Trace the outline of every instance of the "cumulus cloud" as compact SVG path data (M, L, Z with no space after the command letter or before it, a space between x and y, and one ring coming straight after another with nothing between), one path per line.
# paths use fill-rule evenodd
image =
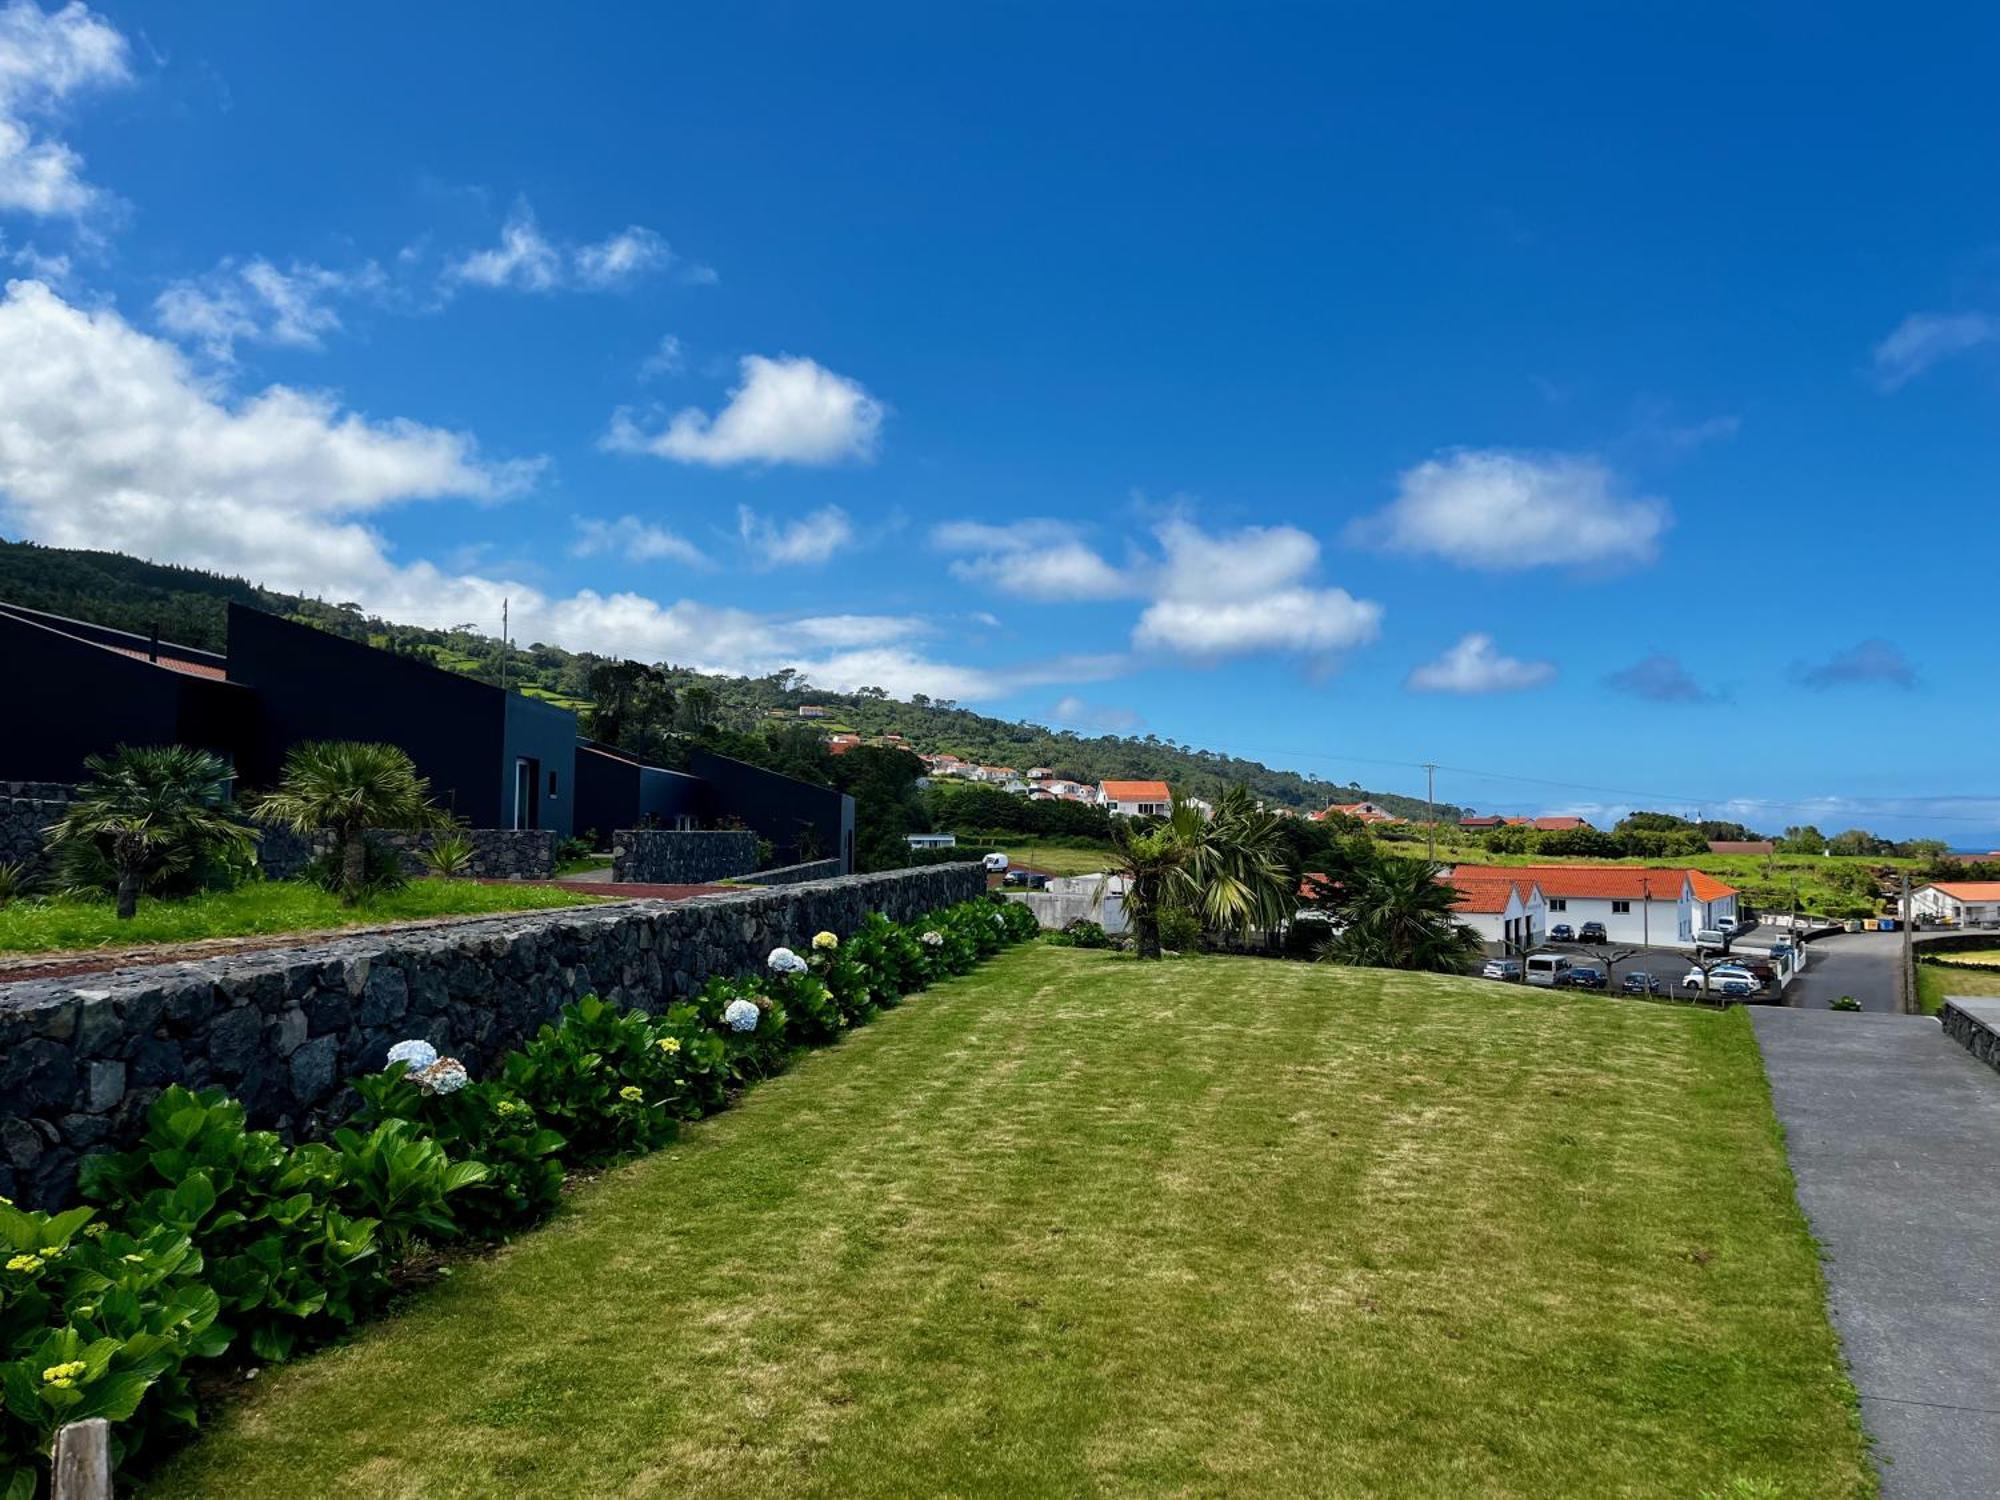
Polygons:
M1815 664L1796 664L1793 669L1795 680L1809 689L1820 690L1851 686L1887 685L1909 690L1916 685L1917 672L1900 648L1885 639L1871 638Z
M1553 663L1546 661L1526 661L1501 654L1490 635L1478 632L1467 634L1439 658L1414 668L1405 683L1412 691L1463 694L1482 694L1524 690L1550 682L1557 672Z
M332 397L276 385L240 400L194 370L177 346L129 326L114 310L74 308L41 283L16 281L0 302L0 517L15 534L54 546L103 548L250 577L277 588L358 603L392 618L427 624L497 621L505 598L520 638L722 672L760 674L792 666L826 687L877 684L899 694L922 691L969 700L994 698L1031 686L1096 680L1123 669L1119 657L1066 657L997 669L929 660L907 644L926 627L907 616L826 615L790 618L685 599L666 604L638 593L589 590L557 598L519 580L448 571L426 560L399 562L374 522L388 510L429 500L504 500L533 484L538 462L487 460L469 436L403 419L374 420L340 408ZM602 533L610 543L655 548L671 545L622 517Z
M1607 676L1604 683L1613 690L1650 701L1664 703L1696 703L1720 701L1724 695L1699 683L1676 657L1663 653L1656 653Z
M755 566L765 567L820 564L854 542L854 529L846 512L837 506L825 506L801 518L783 523L762 517L746 505L739 508L739 532Z
M616 555L633 562L672 560L696 566L705 566L709 560L694 544L676 533L628 514L615 519L579 518L576 523L576 538L571 547L572 556Z
M1143 726L1143 716L1128 706L1094 703L1074 694L1068 694L1058 699L1053 706L1049 722L1055 727L1122 735Z
M660 432L644 432L627 409L616 412L602 446L614 451L646 453L680 462L718 466L785 463L820 466L874 458L886 409L857 382L804 357L748 355L739 362L740 379L723 408L712 417L697 408L683 409Z
M237 341L307 349L319 349L324 336L342 327L333 298L382 288L386 278L372 262L354 271L338 271L312 264L295 263L284 271L260 256L242 262L227 258L207 275L172 282L155 300L155 311L161 326L178 337L195 342L215 359L232 360Z
M1878 380L1885 389L1894 390L1943 360L2000 339L2000 317L1976 311L1949 314L1919 313L1908 316L1878 344L1872 354Z
M1251 527L1227 534L1208 534L1190 522L1176 518L1155 531L1164 556L1155 574L1155 600L1144 610L1133 632L1134 646L1211 659L1267 650L1326 655L1367 643L1376 637L1383 611L1379 604L1355 598L1342 588L1312 586L1305 580L1319 560L1319 543L1293 526Z
M109 22L79 2L45 14L34 0L15 0L0 8L0 209L46 218L77 218L104 202L104 193L83 178L83 157L62 141L37 129L60 116L71 99L90 91L126 83L131 77L126 40Z
M1397 497L1385 510L1352 523L1347 536L1355 543L1397 552L1437 556L1464 567L1498 571L1556 565L1645 563L1656 555L1659 538L1670 522L1670 509L1662 500L1621 496L1609 468L1586 456L1459 449L1409 469L1400 476Z
M974 522L948 522L933 529L931 543L941 551L975 554L955 559L950 566L952 575L966 581L984 583L1008 593L1041 601L1075 601L1115 598L1136 592L1136 580L1109 562L1083 542L1075 527L1051 520L1028 520L1002 525Z
M653 230L633 224L599 242L578 245L555 242L542 231L529 205L520 201L503 224L498 244L451 259L444 269L445 284L540 293L562 290L617 290L649 272L663 270L675 261L669 242Z

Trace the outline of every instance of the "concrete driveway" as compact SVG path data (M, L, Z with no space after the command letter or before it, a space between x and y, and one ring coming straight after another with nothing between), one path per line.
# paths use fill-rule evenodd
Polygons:
M1861 1002L1864 1012L1896 1014L1895 971L1901 949L1901 933L1872 932L1835 934L1807 944L1808 966L1787 991L1786 1004L1792 1008L1826 1010L1840 995L1851 995Z

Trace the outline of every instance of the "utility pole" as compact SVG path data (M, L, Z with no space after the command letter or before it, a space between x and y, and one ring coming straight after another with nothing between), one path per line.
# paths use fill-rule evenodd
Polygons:
M1900 879L1899 924L1901 935L1901 970L1897 990L1904 1011L1913 1013L1918 1009L1912 990L1915 977L1913 968L1911 906L1908 869L1903 869Z
M507 691L510 649L509 642L510 623L509 619L510 599L503 597L503 615L502 652L500 667L500 682L503 692Z
M1434 763L1425 763L1427 778L1427 859L1431 862L1435 863L1436 831L1435 792L1435 771L1437 767Z
M1650 877L1642 877L1642 947L1650 950Z

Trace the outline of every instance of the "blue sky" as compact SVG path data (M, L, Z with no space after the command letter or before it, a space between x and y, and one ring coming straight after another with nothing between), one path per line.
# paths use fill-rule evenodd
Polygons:
M800 665L828 686L881 685L1076 727L1132 728L1375 786L1418 791L1433 759L1442 796L1492 810L1614 812L1638 802L2000 845L1999 715L1980 628L1991 611L2000 399L2000 224L1995 224L1992 12L1711 7L1615 18L1600 7L1004 6L616 8L0 4L1 532L220 568L436 624L514 614L520 637L742 672Z

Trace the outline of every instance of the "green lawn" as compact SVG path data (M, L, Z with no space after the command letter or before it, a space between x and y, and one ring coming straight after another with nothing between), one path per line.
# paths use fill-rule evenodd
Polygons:
M1108 850L1043 844L1033 840L1008 840L1002 844L1012 864L1024 866L1058 876L1098 873L1110 867L1114 858Z
M1127 957L1035 946L922 996L689 1131L678 1146L609 1174L554 1223L459 1274L343 1348L266 1375L155 1481L158 1495L434 1497L536 1494L759 1496L1210 1494L1843 1496L1874 1487L1746 1018L1453 980L1217 958L1141 966Z
M1921 956L1915 967L1920 1002L1924 1014L1938 1014L1945 998L1951 995L1980 996L2000 996L2000 948L1953 951L1948 955L1955 965L1978 964L1990 966L1990 972L1954 966L1943 966L1922 961Z
M424 878L350 908L317 886L301 881L250 883L231 891L204 893L178 902L143 899L133 920L119 922L109 901L89 902L58 898L18 900L0 908L0 951L13 953L102 948L326 929L432 917L583 904L598 899L544 885L494 884Z

